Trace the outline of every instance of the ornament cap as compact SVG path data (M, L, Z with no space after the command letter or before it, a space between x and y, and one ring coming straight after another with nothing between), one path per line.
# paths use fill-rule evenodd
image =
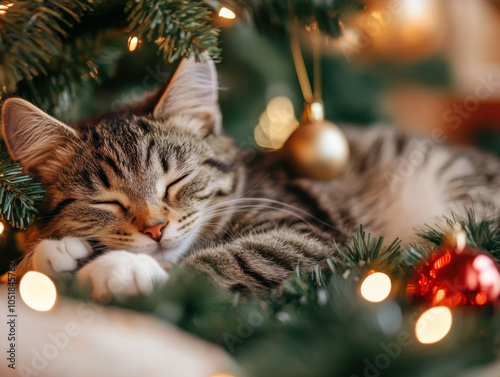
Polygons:
M305 102L304 107L302 114L302 123L311 123L320 122L324 120L324 114L325 114L323 102L320 100L315 100L311 102Z

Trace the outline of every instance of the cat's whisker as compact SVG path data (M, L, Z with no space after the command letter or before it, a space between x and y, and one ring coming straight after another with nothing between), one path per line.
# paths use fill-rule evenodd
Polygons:
M329 224L320 219L319 219L303 209L287 203L282 202L278 200L271 199L265 198L243 198L239 199L231 199L224 202L229 205L233 203L238 203L248 201L253 201L264 202L279 205L293 209L302 213L310 217L324 225L328 226L333 228L332 224ZM224 203L219 203L213 206L214 209L218 204L222 204ZM274 209L276 207L269 207Z
M200 219L202 219L206 220L214 218L219 217L222 215L229 213L237 212L250 209L264 209L268 208L267 206L263 205L247 205L243 206L237 207L233 209L228 209L222 212L215 212L217 213L210 214L206 217L200 217ZM312 224L305 219L305 218L291 211L281 208L272 208L274 209L285 213L296 217L302 220L309 225L312 226Z
M206 208L209 209L216 208L225 204L228 205L238 204L244 202L250 201L251 202L265 202L269 203L283 206L297 211L301 213L310 217L320 223L333 229L336 229L333 225L323 221L314 216L308 212L298 207L277 200L265 198L242 198L240 199L235 199L229 200L223 203L219 203L211 207ZM269 208L276 209L280 209L275 207L269 206Z

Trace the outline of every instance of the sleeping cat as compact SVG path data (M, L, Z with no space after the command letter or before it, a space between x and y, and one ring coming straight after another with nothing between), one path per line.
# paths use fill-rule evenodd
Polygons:
M479 152L401 134L391 129L346 130L351 150L351 160L347 171L335 180L322 182L294 176L279 152L267 153L241 152L222 130L218 100L216 71L213 62L196 63L190 59L182 64L157 102L148 113L120 112L100 117L73 129L21 99L8 99L3 106L3 134L12 157L46 186L47 192L38 220L30 232L31 246L25 258L24 269L34 269L52 276L76 271L79 281L91 283L94 298L149 293L154 285L167 279L167 272L159 265L163 262L187 264L208 274L216 283L233 291L250 292L273 288L289 276L297 265L308 272L317 266L324 267L326 258L335 256L334 240L340 245L363 224L367 231L393 239L399 236L405 242L413 241L414 228L451 211L462 213L467 206L487 216L499 216L500 163L496 158Z

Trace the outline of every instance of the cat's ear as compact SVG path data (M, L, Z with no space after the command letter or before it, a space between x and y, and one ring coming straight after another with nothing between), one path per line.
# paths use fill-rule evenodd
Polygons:
M17 98L10 98L5 101L2 108L2 133L11 157L21 165L25 171L37 177L43 183L49 182L66 160L72 149L71 147L78 138L76 131L42 111L27 101Z
M164 118L177 115L188 115L196 118L200 120L199 122L190 122L186 127L191 127L194 132L202 136L211 133L217 134L221 132L222 126L222 118L218 102L218 83L217 74L214 62L210 58L206 52L202 56L203 62L195 62L194 58L185 59L180 64L153 112L153 116L157 118Z

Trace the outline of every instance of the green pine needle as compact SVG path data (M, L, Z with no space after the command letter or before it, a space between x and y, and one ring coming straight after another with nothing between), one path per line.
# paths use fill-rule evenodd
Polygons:
M430 242L433 246L441 246L446 236L457 223L467 234L467 240L468 244L484 249L490 253L500 262L500 228L499 219L477 219L476 213L472 210L467 210L466 215L462 217L452 213L449 217L443 216L440 221L435 223L434 227L427 225L418 230L417 234L425 240ZM421 248L425 248L424 244Z
M337 0L333 1L323 0L276 0L272 1L266 0L222 0L218 3L225 5L233 9L238 9L240 15L249 14L253 22L262 33L269 34L284 34L288 32L287 28L290 23L290 16L291 12L303 25L310 26L313 21L322 32L334 37L341 36L340 17L345 14L362 8L363 1L359 0Z
M43 187L40 183L33 182L33 178L27 174L23 174L20 166L12 161L4 145L0 145L0 220L9 222L12 226L20 229L24 229L31 225L38 213L37 207L41 204L45 191Z
M384 246L384 237L373 237L365 232L361 225L359 233L353 236L350 242L346 243L345 248L341 248L334 242L336 248L340 256L332 258L328 262L330 268L332 272L344 271L359 268L366 268L384 270L389 270L393 268L397 265L396 261L400 258L401 241L397 239L387 246Z
M131 32L141 38L145 38L149 41L153 41L157 44L159 53L170 62L174 61L180 57L187 57L193 55L199 60L203 51L208 51L212 57L217 57L219 53L218 42L219 30L211 25L212 9L203 1L167 0L150 0L138 1L130 0L125 9L128 14L127 18Z
M29 80L41 74L46 74L46 65L63 50L64 41L69 35L68 31L72 26L80 21L82 15L92 10L92 6L98 1L86 0L23 0L14 2L12 7L8 8L5 15L1 16L0 39L0 61L2 62L0 70L0 86L4 92L15 92L19 81L25 79Z

